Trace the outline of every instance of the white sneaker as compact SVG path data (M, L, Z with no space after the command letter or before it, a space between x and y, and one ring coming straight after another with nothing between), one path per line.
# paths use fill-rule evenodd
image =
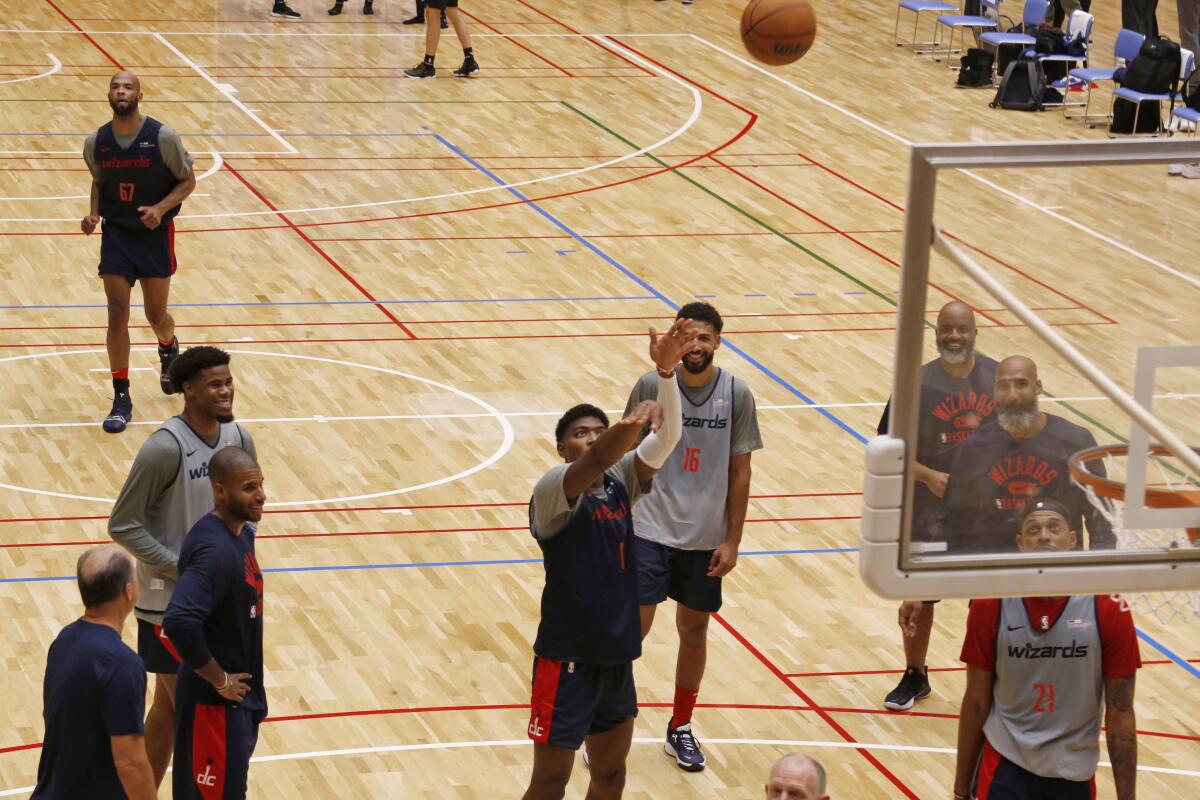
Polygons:
M1181 175L1187 166L1187 164L1179 163L1168 164L1167 174L1170 176L1177 176Z
M1195 163L1185 166L1181 174L1183 178L1194 179L1200 178L1200 163Z

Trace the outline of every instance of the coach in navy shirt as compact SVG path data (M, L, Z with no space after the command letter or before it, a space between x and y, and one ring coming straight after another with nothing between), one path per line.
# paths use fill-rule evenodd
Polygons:
M184 660L177 678L173 794L175 800L190 798L237 800L246 796L249 762L257 741L258 726L268 713L263 681L263 579L254 551L254 527L246 523L260 521L265 499L261 469L249 452L232 445L219 451L209 462L209 476L213 489L214 510L200 519L187 534L179 560L180 579L164 614L163 628Z
M153 775L145 749L143 721L147 679L140 659L120 638L124 623L137 601L138 591L132 559L115 544L88 548L77 561L77 582L85 609L84 616L65 627L49 648L44 684L44 719L46 730L38 771L38 781L32 797L38 800L125 800L149 800L157 796Z

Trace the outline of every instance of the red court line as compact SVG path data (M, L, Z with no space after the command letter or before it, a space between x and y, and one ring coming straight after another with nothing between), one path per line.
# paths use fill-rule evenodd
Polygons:
M515 0L521 5L533 11L574 34L582 36L580 32L553 16L537 7L523 0ZM588 37L582 37L592 44L630 64L649 75L653 75L654 73L600 42Z
M535 50L512 38L486 22L468 12L460 7L459 12L483 27L499 35L506 40L536 57L562 73L567 77L575 77L572 73L541 54Z
M825 671L802 673L784 673L789 677L830 677L861 676L891 674L902 674L907 670L901 669L877 669L873 670L835 671ZM926 670L931 673L956 672L966 671L966 667L955 666L938 668L930 667ZM1143 660L1142 666L1171 664L1175 662L1165 659L1159 660ZM1189 663L1200 663L1200 658L1186 659Z
M839 229L831 223L817 216L798 204L786 198L732 166L726 164L715 156L709 156L710 160L724 167L729 171L792 208L798 211L835 232L899 270L901 267L900 263L851 235ZM952 299L964 302L961 298L947 289L932 281L928 281L929 285ZM1002 322L980 310L980 314L1000 327L1009 327Z
M510 234L502 236L404 236L388 237L383 236L369 237L314 237L315 241L485 241L495 240L508 241L531 240L576 240L572 236L563 234L531 235ZM772 232L767 231L697 232L659 233L591 234L580 234L586 239L598 239L704 237L731 237L746 236L751 237L774 236ZM835 235L833 231L783 231L790 236L820 236ZM854 233L898 234L903 232L899 229L879 229L850 231ZM80 231L69 235L83 235Z
M125 69L120 62L114 58L85 31L52 0L45 0L59 15L78 31L101 53L115 66L120 70Z
M374 167L346 166L323 168L301 167L276 167L242 168L241 172L283 172L306 173L339 172L440 172L455 171L476 172L475 167L437 166L411 167ZM0 172L86 172L87 168L0 167ZM508 166L507 171L544 169L555 170L571 170L574 166L557 164L545 165L530 165ZM618 164L603 166L600 170L657 170L662 168L651 165L639 165ZM789 164L756 164L734 165L746 169L755 168L778 167L800 168L807 165ZM677 167L677 169L723 169L724 165L706 165L695 164L685 167ZM475 159L480 162L487 159Z
M1033 277L1016 267L948 232L944 231L948 237L962 244L970 249L1007 268L1039 286L1046 289L1076 305L1096 315L1110 324L1119 324L1114 320L1075 298ZM905 212L904 207L884 197L803 153L796 154L829 174L869 195L901 213Z
M813 710L848 743L857 743L856 739L824 709L818 707L812 699L794 682L789 678L730 623L719 613L713 613L712 617L797 696ZM861 755L906 796L912 800L921 799L911 790L866 748L854 748Z
M152 18L93 18L77 17L80 21L119 22L127 23L136 22L184 23L205 24L236 23L252 23L268 25L279 25L272 20L262 18L234 19L229 18L213 19L181 18L162 19ZM376 15L376 19L371 21L361 20L335 20L323 18L316 20L290 20L285 23L289 28L298 25L368 25L381 28L398 27L398 23L380 19L381 15ZM511 22L494 22L493 24L547 25L552 23L532 21L515 21ZM410 30L417 34L423 31L423 27L406 26L404 30ZM129 31L105 31L113 33L126 33Z
M365 297L369 300L376 301L374 296L345 270L315 242L303 231L297 226L243 176L226 160L222 167L226 169L235 177L253 194L269 208L273 211L313 249ZM390 320L412 339L416 338L412 331L383 305L376 302L376 307Z
M483 527L353 531L341 531L256 535L255 540L325 538L396 536L415 534L480 533L528 531L528 523L516 526L501 526ZM86 546L100 543L108 540L75 540L71 541L0 543L0 549L15 549L49 547ZM861 519L857 514L850 516L828 516L746 519L745 523L775 523L809 521L840 521Z

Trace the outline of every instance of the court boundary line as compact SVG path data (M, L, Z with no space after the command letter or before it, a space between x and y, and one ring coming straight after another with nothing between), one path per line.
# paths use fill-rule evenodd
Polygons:
M48 77L58 72L62 69L63 65L59 59L52 53L47 52L47 55L51 62L51 66L48 70L36 75L25 76L7 80L0 80L0 85L18 83L36 80Z

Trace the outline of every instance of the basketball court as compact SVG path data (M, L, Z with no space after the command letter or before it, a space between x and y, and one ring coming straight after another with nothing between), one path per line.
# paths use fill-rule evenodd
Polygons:
M913 143L1105 139L1105 132L1062 117L990 110L991 93L957 91L947 66L893 46L891 5L819 3L817 43L803 60L783 69L758 66L740 49L737 2L463 0L483 72L468 81L451 79L458 43L443 35L436 80L405 80L401 71L420 60L422 32L400 24L412 6L383 0L372 18L300 0L301 22L271 21L266 1L123 3L40 0L8 8L0 40L0 286L0 593L6 703L0 713L0 797L27 797L37 774L45 648L79 610L73 564L88 543L106 541L105 519L139 445L181 402L156 388L154 336L136 306L132 315L134 424L117 437L98 426L111 399L96 238L79 234L90 179L80 154L84 137L108 119L107 80L120 66L142 77L143 112L174 126L195 158L199 184L178 219L172 305L182 344L213 343L232 352L238 418L254 434L271 501L256 546L266 574L266 684L271 708L251 768L251 797L518 797L529 777L529 675L543 571L525 510L533 483L554 463L553 424L564 409L586 400L618 414L647 363L645 331L694 298L711 301L727 319L717 363L747 381L756 396L765 448L757 454L741 557L710 631L708 665L695 723L710 766L687 775L662 756L661 735L671 709L676 633L660 620L634 669L641 703L626 798L757 798L772 760L800 748L825 764L834 798L937 798L951 795L966 602L939 605L929 661L934 695L901 715L881 707L903 668L894 602L875 597L857 575L864 455L891 387L909 149ZM965 251L1129 392L1138 348L1197 345L1200 182L1168 177L1164 165L948 171L939 178L935 218ZM1200 621L1137 615L1143 662L1137 689L1140 795L1157 800L1200 796ZM930 264L927 316L955 297L976 308L981 353L1033 357L1045 387L1041 408L1090 429L1102 444L1129 437L1128 419L1013 314L939 255ZM1200 365L1158 375L1153 410L1191 444L1200 444ZM1120 12L1099 2L1093 54L1107 66ZM567 796L583 796L587 773L578 763ZM1162 3L1159 24L1174 39L1174 5ZM1110 770L1100 767L1100 796L1112 797Z

